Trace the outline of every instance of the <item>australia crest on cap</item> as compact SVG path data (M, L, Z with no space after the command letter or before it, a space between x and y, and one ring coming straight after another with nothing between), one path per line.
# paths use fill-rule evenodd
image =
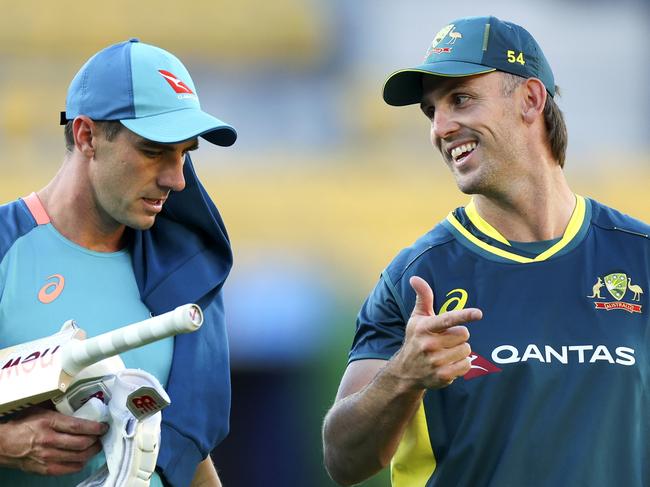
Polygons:
M425 62L429 59L432 54L438 54L447 52L451 52L452 48L450 47L437 47L454 29L455 25L453 24L448 24L439 31L434 38L429 48L426 53L424 60ZM449 43L455 42L455 36Z

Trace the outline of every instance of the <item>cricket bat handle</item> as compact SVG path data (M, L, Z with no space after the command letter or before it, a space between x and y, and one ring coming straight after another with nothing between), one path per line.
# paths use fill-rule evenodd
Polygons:
M129 350L143 346L155 341L179 334L195 331L200 327L203 321L203 314L201 308L195 304L186 304L166 313L132 324L111 331L86 340L72 340L62 348L62 369L71 376L75 375L87 366L107 358Z

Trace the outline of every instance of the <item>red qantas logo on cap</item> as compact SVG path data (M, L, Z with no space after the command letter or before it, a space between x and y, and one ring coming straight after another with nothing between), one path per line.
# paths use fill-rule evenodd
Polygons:
M170 85L176 93L194 94L192 90L183 82L179 79L173 74L167 71L163 70L159 70L159 72Z

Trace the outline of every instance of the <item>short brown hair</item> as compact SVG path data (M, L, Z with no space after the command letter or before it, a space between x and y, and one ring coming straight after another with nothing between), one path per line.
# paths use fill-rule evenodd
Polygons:
M108 121L94 121L96 126L101 130L108 141L112 141L124 127L119 121L112 120ZM72 126L74 121L70 120L65 124L64 132L66 149L69 153L73 151L75 144Z
M568 134L563 114L556 103L553 97L548 94L544 108L543 114L549 142L552 154L562 168L564 167L566 155L566 150L568 142ZM526 78L508 73L502 73L503 77L503 92L505 96L511 95L516 88L524 82ZM560 89L556 84L555 91L557 96L560 96Z

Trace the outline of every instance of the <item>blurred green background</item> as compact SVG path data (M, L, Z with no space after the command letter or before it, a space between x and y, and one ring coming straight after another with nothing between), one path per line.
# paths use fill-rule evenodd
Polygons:
M25 0L18 2L0 1L0 198L5 202L41 188L54 174L63 157L63 135L58 120L69 81L87 58L102 47L134 36L178 54L191 72L204 109L236 126L240 137L233 148L215 148L204 142L192 159L228 226L235 253L235 267L225 289L233 367L233 406L231 435L213 454L226 486L332 486L321 464L320 423L334 397L352 338L356 312L380 273L396 253L469 199L458 192L428 138L428 124L417 107L393 108L382 103L381 88L387 73L420 62L435 33L449 21L460 16L493 14L528 27L544 49L564 94L558 102L566 114L570 140L566 172L574 190L650 222L650 137L648 81L649 7L643 0L597 1L525 1L463 2L462 7L429 1L257 0L138 1L86 2ZM390 485L385 472L363 485L378 487Z

